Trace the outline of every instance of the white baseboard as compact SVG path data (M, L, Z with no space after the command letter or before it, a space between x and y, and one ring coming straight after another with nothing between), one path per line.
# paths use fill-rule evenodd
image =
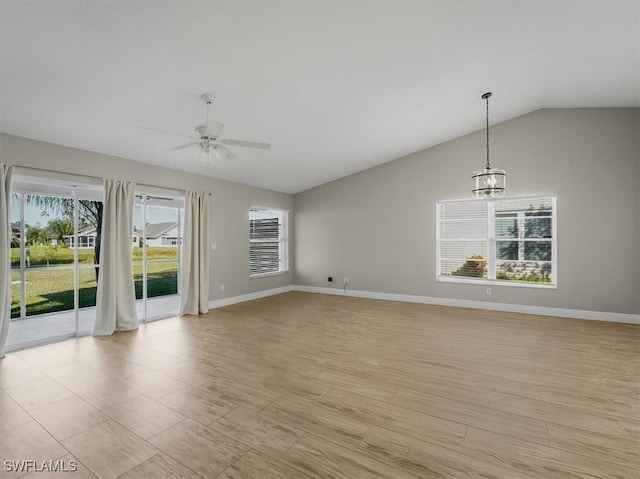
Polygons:
M634 314L615 313L558 308L479 301L409 295L389 293L349 290L345 293L342 289L296 285L292 288L296 291L375 299L447 306L490 310L547 316L593 320L623 323L640 324L640 315Z
M209 308L213 309L230 305L243 302L262 298L292 291L296 288L292 285L287 285L287 286L265 290L255 292L211 301L209 303Z
M489 310L547 316L636 324L640 324L640 315L619 313L581 310L525 305L479 301L411 295L365 291L349 290L345 293L342 289L296 285L290 285L282 287L266 290L210 301L209 308L213 309L243 302L262 298L292 291L296 291L354 297L446 306Z

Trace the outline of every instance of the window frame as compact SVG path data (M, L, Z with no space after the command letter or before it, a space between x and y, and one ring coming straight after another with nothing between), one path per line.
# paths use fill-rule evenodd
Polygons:
M494 198L447 200L436 201L436 282L488 285L548 289L557 289L558 285L557 256L557 196L550 194L537 194L539 195L509 196ZM464 276L441 275L441 268L441 205L449 203L462 203L465 202L473 203L482 202L487 203L488 234L485 239L487 246L487 278L475 278ZM551 258L550 262L552 274L550 283L501 279L496 279L496 271L498 263L497 255L498 251L497 246L500 241L513 241L518 243L518 250L524 250L526 244L535 241L551 242ZM550 216L551 222L551 238L527 238L525 233L522 237L518 234L513 238L496 235L495 223L497 216L495 210L495 204L499 202L518 200L542 200L551 201L552 209ZM518 233L525 223L523 218L522 225L518 224ZM502 260L505 261L522 261L517 260ZM516 224L519 219L516 215Z
M289 273L289 244L289 209L254 205L250 205L248 211L248 225L247 229L249 236L249 249L248 253L249 265L249 278L253 279L281 275ZM279 235L277 240L272 242L279 244L279 259L280 267L278 271L272 271L257 273L251 273L251 242L258 242L251 239L251 214L255 211L263 211L267 212L272 211L282 215L282 224L279 230Z

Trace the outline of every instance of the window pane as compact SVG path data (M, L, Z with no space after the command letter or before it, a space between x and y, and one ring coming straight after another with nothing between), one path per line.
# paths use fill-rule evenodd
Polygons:
M440 247L440 256L444 259L458 259L463 260L472 256L480 256L487 259L487 241L442 241Z
M441 222L440 227L440 237L443 239L460 239L464 238L469 239L483 239L487 237L488 226L488 222L487 218L468 218L470 219L446 220Z
M143 265L140 263L134 263L133 267L134 279L135 292L136 300L139 300L143 298Z
M457 260L441 260L441 274L455 277L478 278L487 278L487 261L480 255L473 255L465 259Z
M518 261L498 261L496 269L496 279L501 280L516 281L533 282L548 283L552 282L552 267L550 262Z
M13 270L11 272L11 318L18 318L20 315L20 304L21 300L20 281L20 272Z
M134 207L134 218L132 242L133 245L132 256L134 262L142 261L143 257L142 245L143 243L143 231L144 223L143 210L144 206L141 198L136 197L136 204Z
M13 247L12 245L11 252L11 268L14 268L19 269L20 267L20 250L19 246Z
M147 298L160 296L178 294L178 262L159 262L153 263L149 262L147 265ZM134 266L134 276L136 299L139 300L143 298L143 267L141 263Z
M525 255L525 260L532 261L551 261L552 257L551 250L551 242L541 241L530 241L525 243L524 247Z
M10 213L11 215L11 268L20 268L20 251L21 229L20 219L21 215L20 211L20 207L22 199L22 195L13 193L11 197Z
M279 242L254 242L250 244L250 274L257 274L273 272L278 272L280 268L280 247Z
M268 211L270 212L261 211L257 212L253 211L250 220L250 239L255 240L264 240L269 239L278 240L280 233L280 227L281 223L280 216L277 212Z
M91 307L96 305L97 277L97 268L79 268L79 308Z
M162 262L158 263L147 263L147 298L169 295L173 295L178 293L178 262Z
M27 316L74 309L74 288L73 281L74 271L71 269L65 269L52 267L34 270L27 270L25 274L26 278L26 312Z
M157 259L178 259L178 243L181 235L177 208L169 208L154 206L147 206L146 243L148 248L147 253L147 257L149 261ZM143 233L138 231L140 235Z
M496 241L496 260L518 260L518 241Z
M138 314L140 319L163 317L175 313L179 309L178 284L180 253L180 246L182 242L182 220L184 213L181 200L169 196L155 196L140 192L136 194L136 204L134 208L134 219L132 240L133 248L135 298L141 300L146 297L146 303L138 301ZM144 290L146 266L146 296Z
M551 222L551 218L547 217L529 217L528 214L525 220L525 238L551 238L552 233ZM548 212L544 212L544 214L548 214Z
M516 215L512 214L497 214L495 220L495 237L518 238L517 219Z

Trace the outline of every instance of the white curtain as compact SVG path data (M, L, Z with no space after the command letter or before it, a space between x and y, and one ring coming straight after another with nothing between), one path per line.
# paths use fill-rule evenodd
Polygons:
M116 180L105 180L105 194L100 257L100 264L96 305L96 317L93 335L109 335L116 331L134 330L138 328L133 275L132 252L134 193L135 183Z
M202 314L208 312L209 277L208 220L208 212L209 194L187 191L185 197L185 214L181 262L182 266L181 284L180 311L181 315L189 314L193 315Z
M4 350L6 343L9 329L11 305L11 263L10 259L11 249L11 217L10 213L11 191L11 186L14 167L0 164L0 358L4 357Z

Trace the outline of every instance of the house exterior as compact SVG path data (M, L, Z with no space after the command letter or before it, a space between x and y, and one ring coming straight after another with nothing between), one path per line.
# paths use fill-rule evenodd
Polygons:
M21 234L20 231L20 223L18 222L11 222L11 247L19 247Z
M163 222L159 223L147 224L146 233L147 245L152 247L164 246L162 247L173 246L178 246L180 239L179 222Z
M178 222L163 222L159 223L147 224L147 245L151 247L166 246L178 246L180 237L179 226ZM95 248L96 231L95 227L88 227L78 232L78 248ZM139 247L143 245L143 238L142 231L134 230L132 240L133 247ZM65 237L65 242L69 248L75 248L74 235L69 235Z

